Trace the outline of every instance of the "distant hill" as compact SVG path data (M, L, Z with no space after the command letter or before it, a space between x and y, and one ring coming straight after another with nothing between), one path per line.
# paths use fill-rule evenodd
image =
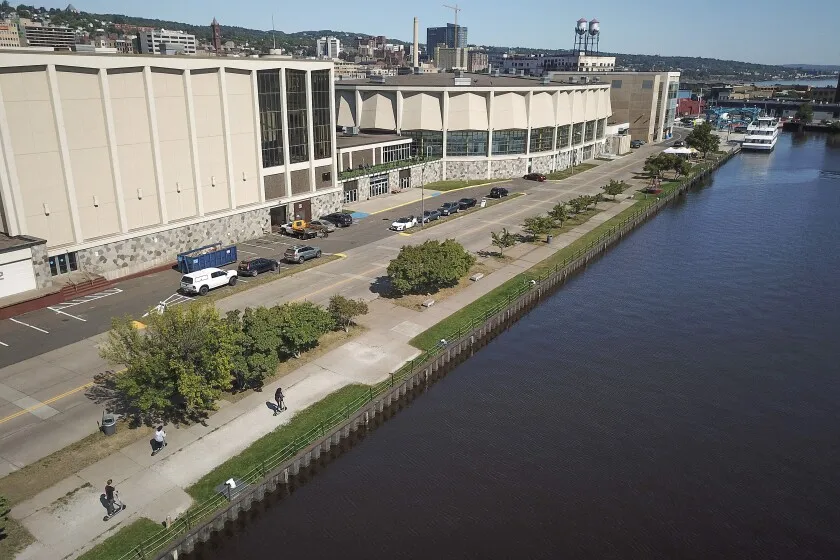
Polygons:
M639 71L681 70L684 81L741 81L745 82L792 78L799 74L822 74L840 70L840 66L798 64L777 66L708 58L613 53L618 67ZM0 16L16 9L21 16L49 17L51 23L86 29L102 29L108 32L117 32L115 24L131 25L179 30L193 34L201 41L208 41L212 38L209 23L201 25L117 14L98 14L20 5L14 8L6 4L0 4ZM264 52L275 44L289 52L301 55L314 55L315 40L323 36L335 36L346 46L355 46L357 37L369 38L371 34L331 30L316 30L287 33L281 31L259 30L233 26L221 25L222 37L250 47L256 52ZM504 52L513 51L525 54L554 54L567 51L526 48L513 48L497 46L484 46L489 52ZM409 42L388 38L389 42L407 45Z

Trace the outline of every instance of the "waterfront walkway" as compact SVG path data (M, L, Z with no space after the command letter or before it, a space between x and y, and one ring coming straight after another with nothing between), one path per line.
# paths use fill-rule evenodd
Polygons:
M555 238L551 245L522 244L506 252L515 259L424 312L408 309L376 296L369 287L404 243L421 243L427 239L455 237L471 251L493 251L488 231L505 227L517 232L524 217L547 212L555 203L583 194L596 194L609 179L630 180L644 159L630 157L600 164L595 168L555 184L546 184L524 196L412 235L408 238L398 235L375 247L361 247L351 255L372 266L363 274L341 272L340 260L315 269L332 282L318 293L308 292L306 298L320 303L335 293L369 300L370 313L358 321L368 329L356 338L336 348L255 393L235 403L223 403L204 426L167 427L169 446L156 457L151 457L149 441L139 441L90 466L13 508L12 513L38 540L17 558L46 559L74 557L104 539L118 528L143 516L160 523L168 517L175 518L192 504L184 489L298 412L348 384L377 382L420 353L409 344L410 339L568 244L634 203L631 198L601 206L602 211L583 224ZM297 292L287 292L282 281L269 283L217 302L221 311L251 305L270 305L296 299ZM110 521L103 523L104 508L99 501L106 479L113 478L128 509ZM275 418L267 404L279 384L284 388L288 410Z

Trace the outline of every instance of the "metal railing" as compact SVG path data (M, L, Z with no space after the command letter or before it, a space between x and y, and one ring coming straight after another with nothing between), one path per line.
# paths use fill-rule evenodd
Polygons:
M368 166L358 169L352 169L339 172L339 181L343 181L359 177L376 174L421 164L440 160L441 156L416 156L409 159L402 160Z
M425 351L418 357L405 364L384 380L369 387L366 393L346 403L343 410L332 415L267 458L238 478L249 485L255 485L265 480L270 473L295 457L337 427L348 422L363 408L420 371L427 369L454 348L461 348L465 341L488 336L488 330L514 321L526 310L537 302L553 288L558 287L573 272L653 215L687 188L733 156L737 150L706 163L679 182L679 186L663 196L649 199L649 204L645 205L605 231L595 239L543 273L532 277L524 273L522 285L512 287L506 298L494 306L442 336L445 343ZM153 558L177 538L223 514L229 501L221 494L190 507L168 527L139 544L116 560L145 560Z

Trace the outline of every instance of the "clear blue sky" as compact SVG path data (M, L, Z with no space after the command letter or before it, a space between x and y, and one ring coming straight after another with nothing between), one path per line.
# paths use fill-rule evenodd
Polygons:
M655 0L460 0L459 23L469 28L469 43L540 48L572 48L574 23L580 18L598 18L602 27L601 49L613 52L708 57L775 64L797 63L840 64L837 24L840 20L840 0L812 0L800 3L783 0L707 0L694 2ZM131 0L72 0L79 10L101 13L120 13L200 24L210 22L214 16L223 24L270 30L273 11L277 29L286 32L332 29L412 40L412 17L420 17L420 42L425 42L425 28L453 21L452 12L442 4L454 5L454 0L422 1L409 8L406 2L386 1L356 2L345 0L315 0L308 2L265 0ZM69 0L46 0L43 6L64 8ZM802 24L793 23L799 17Z

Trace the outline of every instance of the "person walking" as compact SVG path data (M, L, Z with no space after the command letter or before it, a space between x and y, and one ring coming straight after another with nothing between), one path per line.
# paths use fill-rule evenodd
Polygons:
M108 479L106 483L105 489L105 493L108 512L108 515L113 515L117 511L116 506L116 491L112 479Z
M282 390L282 388L278 387L275 393L275 397L276 405L274 412L274 416L276 416L278 412L281 412L287 408L284 405L284 396Z
M154 439L155 441L155 448L152 453L152 455L156 455L163 447L167 445L165 438L166 438L166 434L164 430L162 425L156 428Z

